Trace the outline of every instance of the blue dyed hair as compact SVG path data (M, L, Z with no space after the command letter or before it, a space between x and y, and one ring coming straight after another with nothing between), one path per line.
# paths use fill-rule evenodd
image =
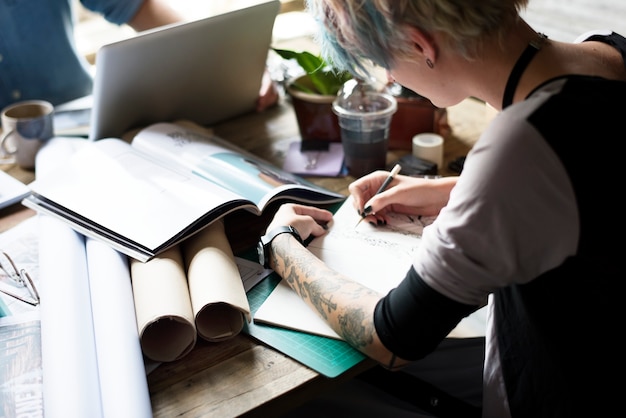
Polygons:
M450 46L469 58L474 54L484 36L501 36L512 20L518 18L518 12L527 5L528 0L306 0L306 9L314 18L318 25L318 31L316 39L320 46L323 57L337 69L349 71L355 75L368 75L368 63L390 70L397 59L408 56L413 51L413 45L406 33L407 27L414 27L429 33L436 31L442 33Z

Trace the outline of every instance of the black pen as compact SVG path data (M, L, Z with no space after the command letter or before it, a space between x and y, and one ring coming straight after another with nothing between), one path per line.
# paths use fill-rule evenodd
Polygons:
M377 191L374 196L384 192L396 175L400 172L401 168L400 164L396 164L391 171L389 175L381 185ZM371 206L368 201L365 205L364 209L361 215L361 219L357 223L355 226L355 229L359 224L372 210Z

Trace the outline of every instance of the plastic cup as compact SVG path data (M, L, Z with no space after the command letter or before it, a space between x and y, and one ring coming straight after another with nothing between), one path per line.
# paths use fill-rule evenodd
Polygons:
M389 138L389 130L392 118L397 109L396 99L391 95L374 91L359 91L347 97L339 96L333 103L333 110L338 117L344 154L345 164L350 175L359 177L380 169L385 169Z

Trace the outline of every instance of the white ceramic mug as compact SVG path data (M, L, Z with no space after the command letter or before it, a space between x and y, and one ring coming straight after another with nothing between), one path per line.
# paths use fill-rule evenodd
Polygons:
M0 139L0 158L5 159L12 158L21 167L25 169L33 169L35 164L35 156L45 141L49 140L54 135L53 124L54 107L51 103L41 100L30 100L16 103L3 109L0 115L0 119L2 126L2 135Z

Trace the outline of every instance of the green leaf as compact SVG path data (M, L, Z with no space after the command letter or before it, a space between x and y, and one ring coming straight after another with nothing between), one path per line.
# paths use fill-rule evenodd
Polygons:
M307 87L297 86L303 91L310 93L314 93L325 95L336 95L343 84L348 80L352 78L351 74L347 72L340 72L328 65L321 57L306 51L299 52L288 50L272 48L276 53L284 59L295 59L300 66L310 78L313 85L317 91L311 92Z

